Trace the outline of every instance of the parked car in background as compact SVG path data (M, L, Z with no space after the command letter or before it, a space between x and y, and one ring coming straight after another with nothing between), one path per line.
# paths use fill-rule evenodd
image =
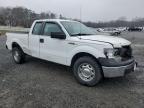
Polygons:
M101 28L89 28L92 29L93 33L94 31L96 35L103 35L110 36L110 34L105 32L101 32L104 30Z
M119 27L115 29L118 29L116 30L123 32L127 30L127 28L125 27Z
M100 31L100 32L107 33L108 33L113 36L117 36L121 34L121 31L116 29L117 28L105 28L101 30Z
M130 27L129 26L128 31L132 32L133 31L142 31L143 29L143 27Z

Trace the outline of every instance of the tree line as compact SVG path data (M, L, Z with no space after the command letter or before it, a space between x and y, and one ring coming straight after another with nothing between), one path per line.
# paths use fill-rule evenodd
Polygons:
M0 25L13 26L19 26L26 27L26 28L30 27L34 20L41 19L52 19L57 18L64 19L68 19L70 18L63 17L61 14L59 15L56 14L51 12L45 12L37 13L29 9L22 7L16 7L12 8L6 7L7 8L1 7L0 8ZM144 18L138 18L134 20L130 21L125 20L125 18L121 18L119 19L114 21L104 22L82 22L85 24L90 27L98 28L109 27L131 27L133 26L144 27Z
M39 14L34 12L34 11L31 10L23 7L6 8L1 7L0 10L0 25L15 26L30 27L34 20L39 19L52 19L56 18L56 14L51 12L43 12Z
M144 18L140 18L130 21L122 20L118 20L106 22L97 22L99 23L91 22L84 22L87 26L97 28L113 27L144 27Z

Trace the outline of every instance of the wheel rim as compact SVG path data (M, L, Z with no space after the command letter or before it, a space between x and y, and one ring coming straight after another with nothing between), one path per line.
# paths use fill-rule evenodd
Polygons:
M20 57L19 56L19 52L18 51L14 51L14 54L13 54L15 61L17 61L18 62Z
M93 66L87 63L85 63L81 64L78 68L78 74L81 79L85 81L90 81L94 79L95 75L95 70Z

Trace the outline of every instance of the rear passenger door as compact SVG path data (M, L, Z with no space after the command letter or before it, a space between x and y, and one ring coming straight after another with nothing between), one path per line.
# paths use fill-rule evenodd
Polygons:
M35 57L39 57L40 53L39 52L40 43L39 42L39 36L40 36L43 24L43 22L36 22L33 28L32 32L29 36L29 48L31 52L31 55Z
M64 39L59 39L51 38L51 32L63 32L63 31L58 23L54 22L46 22L44 26L42 35L40 37L40 58L50 61L62 64L66 64L66 40Z

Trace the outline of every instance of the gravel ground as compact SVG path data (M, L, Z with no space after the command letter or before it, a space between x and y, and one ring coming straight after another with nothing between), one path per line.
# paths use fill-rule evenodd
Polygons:
M129 40L134 44L143 44L144 46L144 31L142 32L123 32L121 36L121 37L125 38Z
M13 62L11 57L11 53L5 49L5 42L6 38L2 35L0 38L0 108L144 108L144 47L140 46L134 46L134 53L136 60L140 63L136 71L122 78L105 79L98 85L94 87L87 87L83 86L76 82L74 78L72 73L69 68L64 66L45 61L34 58L28 57L27 62L22 65L18 65ZM144 41L144 32L143 34L143 38L135 38L142 41L139 42L141 43ZM138 37L142 37L142 33L133 33L135 35L141 35ZM130 34L126 33L124 35L130 36ZM136 39L134 43L138 44ZM127 38L130 40L132 39L129 37Z

